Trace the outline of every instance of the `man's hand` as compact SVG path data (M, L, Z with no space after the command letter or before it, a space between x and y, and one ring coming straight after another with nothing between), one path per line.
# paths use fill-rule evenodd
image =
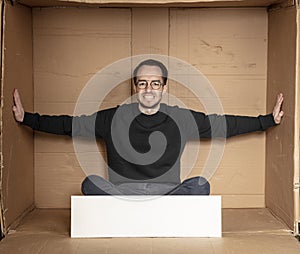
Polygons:
M282 104L284 99L282 93L281 93L279 94L278 94L276 103L273 110L273 114L274 120L276 124L280 124L282 118L284 114L284 113L281 109Z
M14 104L13 109L12 107L14 114L15 120L19 122L23 122L24 118L24 110L21 101L19 93L17 89L15 89L13 94Z

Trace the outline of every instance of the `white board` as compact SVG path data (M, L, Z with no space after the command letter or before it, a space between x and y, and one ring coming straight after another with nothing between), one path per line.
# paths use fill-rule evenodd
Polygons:
M72 196L71 201L71 238L114 237L222 237L221 204L221 196L195 196L190 196Z

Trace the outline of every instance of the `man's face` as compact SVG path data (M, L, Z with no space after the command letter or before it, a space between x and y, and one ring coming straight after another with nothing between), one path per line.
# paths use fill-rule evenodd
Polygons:
M134 85L134 89L137 94L137 99L141 107L145 108L146 109L150 109L158 107L161 101L162 97L162 93L166 91L167 90L167 86L162 85L159 89L155 90L150 85L152 81L152 85L155 89L155 85L160 83L163 84L162 71L161 70L158 66L153 66L145 65L140 67L137 73L137 82L146 81L148 85L144 88L139 88L139 86Z

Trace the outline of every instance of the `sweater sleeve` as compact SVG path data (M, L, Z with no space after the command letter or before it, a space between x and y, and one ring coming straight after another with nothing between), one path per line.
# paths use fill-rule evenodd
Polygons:
M55 116L47 115L41 115L37 113L33 113L25 112L24 119L22 124L28 126L34 130L60 135L76 136L91 137L103 137L105 136L110 125L111 118L113 114L113 109L107 110L100 111L91 115L74 116L62 115Z
M61 135L67 135L72 136L72 119L73 117L66 115L55 116L45 115L41 115L37 113L33 113L25 112L24 119L22 123L24 125L28 126L34 130Z
M242 134L259 131L264 131L269 128L276 125L272 114L265 115L261 115L257 117L244 116L224 115L220 115L214 114L210 115L206 115L200 112L191 111L196 123L198 128L197 133L193 130L190 138L194 138L198 137L203 138L226 138Z

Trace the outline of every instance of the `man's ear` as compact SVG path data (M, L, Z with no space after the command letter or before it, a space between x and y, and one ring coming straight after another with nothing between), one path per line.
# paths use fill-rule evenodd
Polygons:
M137 93L137 89L136 85L133 84L132 87L133 85L133 89L134 93Z
M167 84L163 86L163 93L166 93L168 90L168 82Z

